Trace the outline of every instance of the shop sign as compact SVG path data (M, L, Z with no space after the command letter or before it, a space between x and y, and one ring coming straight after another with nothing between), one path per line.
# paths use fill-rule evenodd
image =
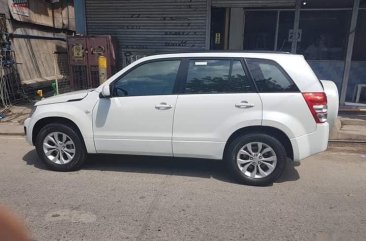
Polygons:
M215 33L215 44L220 44L221 42L221 33Z
M295 30L291 29L289 31L288 37L288 41L291 42L293 41L294 37L294 31ZM301 42L302 36L302 29L298 29L297 38L297 42Z
M83 47L82 44L75 44L72 48L72 56L74 59L75 60L83 60L84 58L84 52L85 52Z

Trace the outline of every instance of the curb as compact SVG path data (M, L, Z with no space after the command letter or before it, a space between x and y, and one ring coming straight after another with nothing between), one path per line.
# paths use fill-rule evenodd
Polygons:
M327 142L332 143L349 143L362 144L366 144L366 140L355 140L349 139L351 140L343 139L331 139Z
M0 125L0 136L7 136L11 135L20 136L25 136L24 129L23 125L16 124L2 123Z
M23 133L18 133L20 132L16 133L0 133L0 136L25 136L25 134Z

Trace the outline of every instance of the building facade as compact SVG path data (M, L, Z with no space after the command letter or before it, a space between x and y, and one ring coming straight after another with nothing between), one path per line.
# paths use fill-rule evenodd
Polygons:
M366 103L366 0L103 0L83 0L75 2L76 29L77 33L92 35L111 35L117 40L117 58L121 67L143 56L160 53L208 50L271 51L279 51L303 54L320 79L332 80L337 84L341 99L341 104Z
M32 0L0 0L0 18L2 13L5 24L6 32L11 44L8 48L14 55L15 66L16 73L14 78L19 78L22 85L30 87L30 92L33 93L33 89L46 86L50 86L51 81L67 79L68 71L66 41L67 35L72 35L75 31L75 22L73 0L46 1Z

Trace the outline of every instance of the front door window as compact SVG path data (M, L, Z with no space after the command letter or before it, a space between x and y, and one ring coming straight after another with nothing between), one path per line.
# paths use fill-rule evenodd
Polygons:
M137 96L160 95L169 95L173 93L174 86L180 64L180 60L174 60L172 61L163 61L147 63L140 66L134 69L115 82L113 90L113 96Z

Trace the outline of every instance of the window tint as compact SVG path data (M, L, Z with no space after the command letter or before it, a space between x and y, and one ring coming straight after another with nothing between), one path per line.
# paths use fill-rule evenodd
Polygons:
M233 61L232 64L231 78L227 84L228 88L228 92L239 92L237 93L244 92L256 92L254 85L252 82L245 73L241 63L240 61Z
M276 63L270 60L254 59L247 59L247 64L250 72L256 84L259 91L262 92L296 92L299 90L293 82Z
M179 59L172 61L167 61L153 62L141 65L130 72L117 81L114 86L113 93L114 96L135 96L158 95L165 95L172 94L180 63Z
M190 60L189 63L187 80L185 89L185 93L191 94L210 93L230 93L253 92L255 91L254 86L248 78L245 73L243 69L240 61L234 60Z

